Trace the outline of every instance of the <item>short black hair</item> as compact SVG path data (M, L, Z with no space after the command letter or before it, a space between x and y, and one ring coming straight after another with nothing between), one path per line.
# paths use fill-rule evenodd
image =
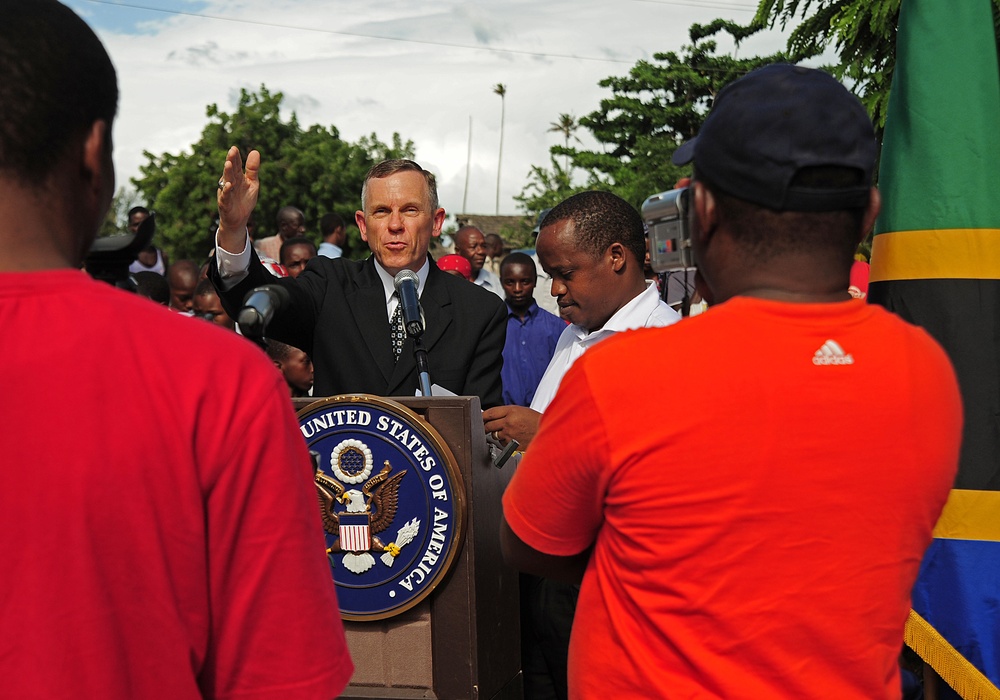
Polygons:
M140 271L132 274L132 277L136 285L136 290L139 295L150 299L155 302L165 306L169 304L170 298L170 291L168 282L163 276L155 272L149 271Z
M723 191L711 182L694 174L714 195L720 216L726 221L729 230L746 255L748 263L761 263L781 254L817 252L831 253L846 261L852 260L857 248L865 209L859 208L817 212L776 210L738 198ZM793 178L791 186L827 189L854 186L861 180L863 174L853 168L821 166L801 169Z
M32 0L17 2L4 2L0 26L0 173L30 186L41 185L73 145L81 142L95 121L103 120L108 124L107 147L111 147L110 129L117 111L118 93L116 73L109 56L97 36L84 21L70 9L55 0Z
M131 219L134 214L141 213L149 217L150 211L146 207L142 206L134 206L128 211L127 215L127 219Z
M342 217L335 213L327 213L322 216L319 223L319 229L321 236L325 238L328 235L339 228L345 228L345 223Z
M294 219L301 218L304 223L305 219L305 213L300 209L292 205L286 205L279 209L276 215L276 223L280 226L285 221L290 221Z
M282 342L271 339L267 339L266 344L266 351L268 356L274 361L281 363L287 360L295 348Z
M527 254L520 252L512 252L503 258L500 265L500 276L502 280L505 267L515 264L521 264L529 266L534 274L537 275L537 269L533 259Z
M284 256L286 249L298 245L305 245L311 247L315 256L317 252L317 248L314 242L303 236L295 236L282 242L279 252L279 263Z
M542 221L540 228L544 228L565 220L573 220L579 247L598 257L614 243L621 243L640 263L644 260L646 251L645 230L641 217L634 207L623 199L609 192L587 191L570 196L548 212Z
M218 292L212 282L208 277L199 281L195 288L194 293L194 297L207 296L218 296Z

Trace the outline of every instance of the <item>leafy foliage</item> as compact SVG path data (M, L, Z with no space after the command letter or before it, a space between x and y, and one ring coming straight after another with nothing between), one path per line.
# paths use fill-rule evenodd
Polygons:
M212 247L211 225L216 214L217 181L230 145L237 145L245 156L252 148L261 151L261 191L255 215L259 237L272 235L277 210L290 204L304 211L307 223L314 229L319 218L328 211L338 213L349 223L359 205L362 180L372 164L386 158L413 157L413 144L394 133L391 145L380 142L374 133L352 144L341 139L337 127L314 125L302 130L294 113L287 122L280 119L282 93L271 93L263 84L257 93L242 90L236 111L229 115L212 103L206 110L209 121L189 153L155 155L144 151L147 162L140 168L141 177L132 181L157 215L157 240L173 260L184 258L202 259ZM351 242L357 251L359 239L355 229Z
M528 176L527 183L519 195L515 195L514 199L520 203L522 209L532 215L536 215L545 209L553 207L564 199L577 192L588 188L584 186L574 186L568 172L553 154L550 158L550 168L535 165L531 167Z
M779 61L795 62L810 55L806 50L760 57L740 58L716 54L717 44L712 38L724 31L738 43L764 28L761 24L745 27L722 19L707 25L693 25L689 31L692 44L681 48L681 52L655 53L652 61L639 60L625 76L613 76L600 81L599 86L611 89L612 96L602 100L597 110L579 119L579 125L588 130L601 146L599 150L572 148L569 144L552 146L550 168L535 166L530 171L527 184L517 199L527 213L534 215L577 191L595 189L612 191L638 207L650 195L669 189L688 170L671 164L670 157L680 144L696 135L718 91L731 81L760 66ZM575 186L569 175L575 167L585 172L585 181ZM568 157L568 162L560 165L557 156Z
M799 16L803 21L789 34L788 47L789 52L819 54L833 43L840 60L839 64L827 67L832 74L853 88L865 105L878 129L884 127L895 60L895 46L900 0L761 0L751 26L785 27ZM1000 39L1000 0L992 0L995 33Z

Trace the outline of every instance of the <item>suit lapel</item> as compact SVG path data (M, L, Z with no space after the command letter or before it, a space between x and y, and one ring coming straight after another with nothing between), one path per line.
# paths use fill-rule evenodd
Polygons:
M441 272L432 261L426 287L420 302L424 311L426 328L424 335L424 345L430 352L443 337L446 331L453 321L453 313L451 307L451 298L443 282L443 278L447 273Z
M372 359L382 374L385 381L391 385L390 379L396 370L396 363L393 357L387 315L384 289L374 266L374 259L370 257L365 263L361 271L355 278L355 284L346 301L358 327L361 331Z

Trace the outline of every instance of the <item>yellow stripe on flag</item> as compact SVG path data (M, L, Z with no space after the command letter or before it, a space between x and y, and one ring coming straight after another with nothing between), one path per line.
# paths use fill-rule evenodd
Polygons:
M918 279L1000 279L1000 229L986 228L982 229L951 229L917 230L881 233L873 238L870 273L870 282Z
M963 490L953 489L950 493L946 504L933 532L934 538L989 541L1000 542L1000 491Z
M968 700L1000 700L1000 691L978 668L963 657L939 632L911 608L905 627L904 636L905 643L936 671L938 675L962 697Z

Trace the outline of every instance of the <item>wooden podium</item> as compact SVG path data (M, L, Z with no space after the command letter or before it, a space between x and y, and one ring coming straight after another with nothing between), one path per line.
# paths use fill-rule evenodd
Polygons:
M478 397L391 397L415 413L436 430L453 453L465 483L466 535L453 567L430 596L410 610L389 619L370 622L343 622L356 671L342 698L432 699L451 700L486 698L521 699L519 599L518 573L503 564L499 543L502 493L513 472L512 464L498 470L490 460ZM318 399L314 398L293 400L298 410Z

